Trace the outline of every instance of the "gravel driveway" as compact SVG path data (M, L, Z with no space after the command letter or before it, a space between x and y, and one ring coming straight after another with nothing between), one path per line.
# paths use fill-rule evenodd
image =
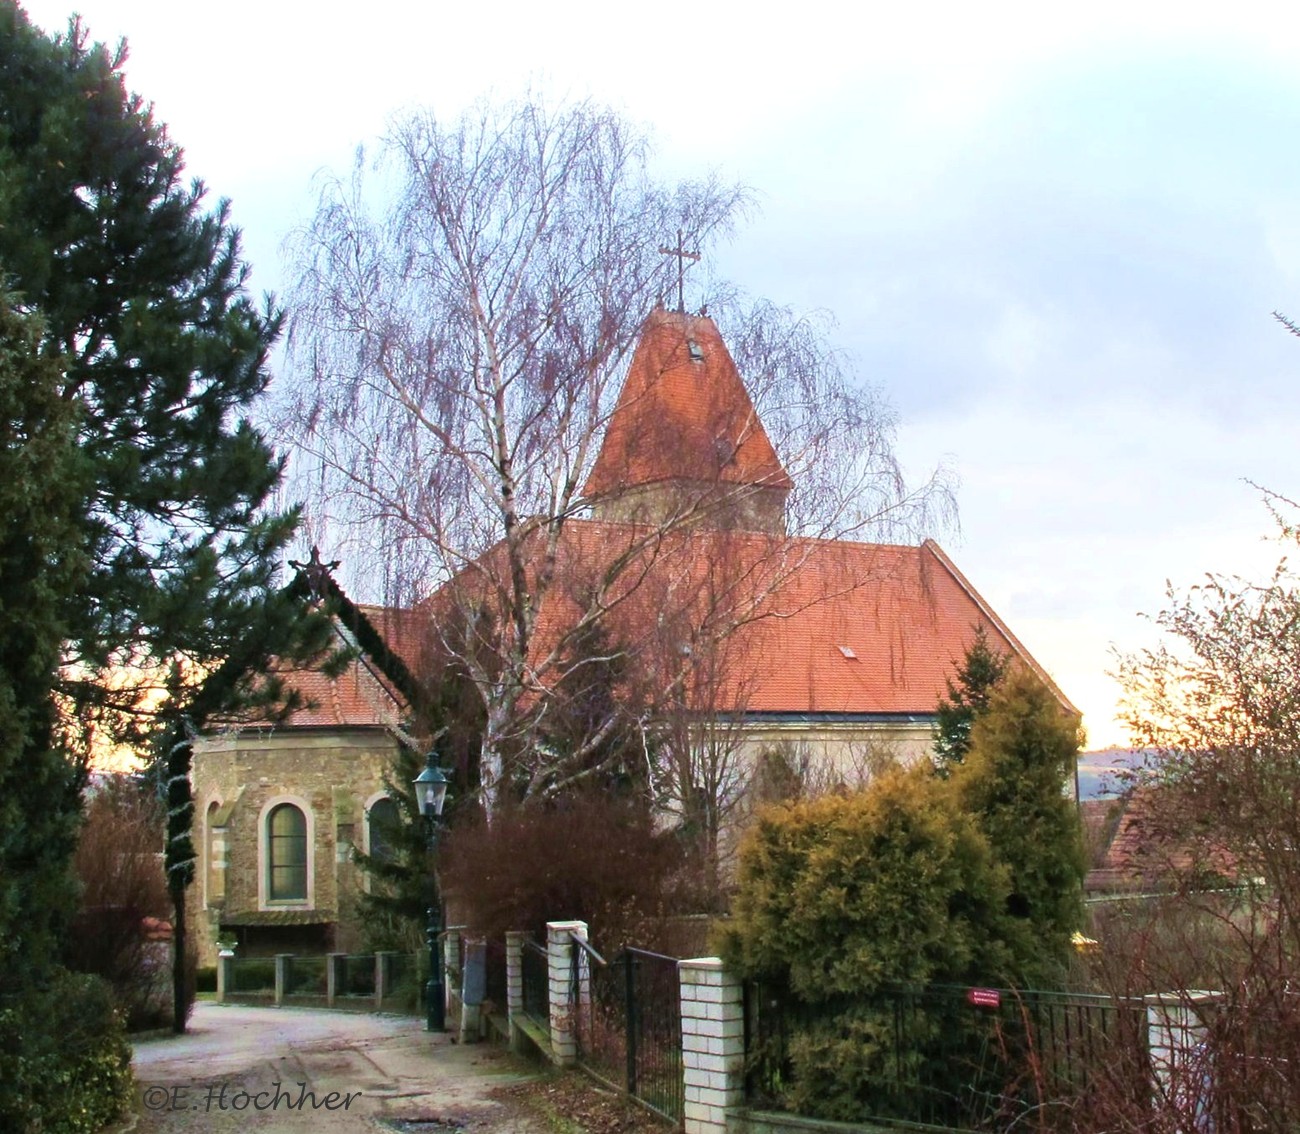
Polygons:
M536 1077L536 1069L491 1045L458 1046L448 1036L426 1034L419 1019L307 1009L232 1006L197 1003L186 1035L141 1041L135 1047L134 1066L138 1084L139 1115L121 1129L141 1134L307 1131L322 1134L403 1130L409 1132L492 1131L504 1134L544 1134L541 1121L508 1098L492 1098L494 1089Z

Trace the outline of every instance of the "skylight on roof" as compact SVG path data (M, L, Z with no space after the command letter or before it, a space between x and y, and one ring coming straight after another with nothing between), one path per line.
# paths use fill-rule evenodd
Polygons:
M696 340L688 338L687 343L689 356L692 361L700 362L704 360L704 354L702 348Z
M857 656L855 652L851 647L844 645L838 645L838 649L846 659L857 660Z

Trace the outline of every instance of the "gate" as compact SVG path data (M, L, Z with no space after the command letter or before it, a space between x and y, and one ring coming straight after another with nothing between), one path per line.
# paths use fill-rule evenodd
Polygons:
M636 948L627 948L608 963L586 942L575 937L572 1010L579 1065L597 1077L624 1090L653 1111L676 1124L682 1121L684 1104L678 959Z

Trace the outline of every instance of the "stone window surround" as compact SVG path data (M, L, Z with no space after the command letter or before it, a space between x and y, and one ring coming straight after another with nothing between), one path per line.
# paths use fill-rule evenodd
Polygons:
M370 834L370 814L373 807L378 801L386 799L392 800L394 804L400 807L397 800L386 790L381 790L374 793L366 799L363 805L362 825L362 852L367 855L372 853ZM361 870L361 885L364 892L371 893L372 878L368 872Z
M224 829L215 820L220 812L222 801L218 798L213 798L204 809L202 841L203 850L202 861L202 887L203 909L211 908L212 886L215 871L228 869L228 849L224 837L220 853L216 844L216 831Z
M310 803L302 797L288 794L277 794L267 799L260 810L257 822L258 852L258 910L284 909L313 909L315 905L315 815ZM282 899L272 900L269 895L270 840L269 829L270 814L276 807L287 803L297 807L304 816L306 825L306 899Z

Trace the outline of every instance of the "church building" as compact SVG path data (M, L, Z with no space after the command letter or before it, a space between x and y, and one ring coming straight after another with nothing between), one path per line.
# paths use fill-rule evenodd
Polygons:
M556 555L557 577L581 580L615 555L632 554L653 543L654 559L633 573L638 587L610 610L618 641L636 644L638 665L687 658L711 632L715 660L706 678L697 671L684 686L685 707L698 721L725 720L735 749L733 768L753 768L766 752L797 753L850 783L849 766L880 759L923 760L930 749L937 705L975 633L1042 679L1068 713L1076 710L936 542L902 545L797 537L786 533L786 506L794 485L767 433L717 327L709 317L659 309L648 317L584 490L587 514L565 521ZM374 819L390 807L383 779L404 737L404 698L364 651L341 676L299 672L291 677L310 705L274 727L242 727L211 736L196 747L193 770L199 877L191 892L203 963L212 963L217 942L239 942L244 953L351 951L361 944L352 904L365 883L352 859L353 846L371 850ZM416 669L422 611L361 608L392 650ZM561 627L576 614L576 587L556 588L538 626Z

